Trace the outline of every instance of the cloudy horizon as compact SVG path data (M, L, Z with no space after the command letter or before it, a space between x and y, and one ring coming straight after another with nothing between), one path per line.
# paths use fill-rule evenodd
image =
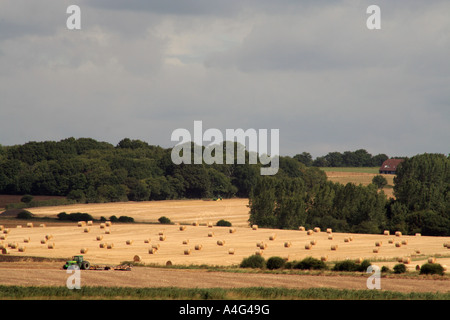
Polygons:
M150 144L172 147L171 134L177 128L193 129L195 120L203 121L203 129L280 129L280 154L290 156L307 151L316 157L335 151L341 152L365 149L373 155L384 153L390 156L410 156L422 153L449 153L450 129L450 18L450 3L444 0L420 1L350 1L346 0L294 1L243 0L215 1L200 0L146 1L142 0L50 1L0 0L0 145L22 144L31 141L60 140L70 137L85 137L116 144L124 138L143 140ZM381 7L381 30L368 30L366 7L375 3ZM81 30L68 30L66 9L71 3L81 7Z

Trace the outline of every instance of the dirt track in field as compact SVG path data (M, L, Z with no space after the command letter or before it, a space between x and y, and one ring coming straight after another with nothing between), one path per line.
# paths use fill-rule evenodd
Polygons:
M151 287L212 288L217 287L226 288L249 287L277 287L302 289L307 288L322 288L351 289L362 290L367 289L366 282L369 275L353 276L284 275L270 274L244 273L215 272L200 270L186 270L140 267L136 267L129 271L81 271L81 286L88 286ZM46 263L36 264L34 269L30 269L26 263L5 263L0 263L0 284L6 285L47 286L65 286L69 275L65 270L61 270L56 263ZM381 278L381 290L404 292L448 292L450 288L450 280L404 279Z

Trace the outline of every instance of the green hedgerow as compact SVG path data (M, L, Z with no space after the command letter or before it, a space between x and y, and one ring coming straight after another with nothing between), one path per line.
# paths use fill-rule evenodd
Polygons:
M265 264L265 261L263 257L258 255L253 255L243 259L240 265L241 268L264 268Z
M275 269L279 269L283 267L285 263L285 261L283 258L275 256L276 257L271 257L267 260L266 265L267 268L271 270Z
M427 263L421 266L419 274L433 274L444 275L444 269L442 266L442 265L435 263Z

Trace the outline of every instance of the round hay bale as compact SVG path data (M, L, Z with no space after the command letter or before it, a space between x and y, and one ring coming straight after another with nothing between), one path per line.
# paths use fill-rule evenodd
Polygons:
M401 237L402 235L403 234L399 231L396 231L395 234L396 237Z
M189 242L189 240L185 239L185 241L184 239L182 243L185 245L187 245Z
M336 251L338 249L338 245L332 245L331 248L331 250Z
M135 240L126 240L126 244L128 245L132 245L134 241Z
M218 240L217 243L217 245L222 246L226 243L225 242L224 240Z
M166 266L172 266L172 263L169 259L166 263Z
M165 235L161 235L159 238L160 241L165 241L166 240L166 236Z
M258 225L252 225L252 230L258 230Z
M41 244L46 244L47 243L47 239L43 239L39 242L41 242Z
M313 234L313 230L309 229L307 232L307 235L312 235Z
M45 239L49 240L53 238L53 235L49 234L45 236Z
M144 239L144 243L150 243L150 239L148 238L146 239Z
M228 251L228 253L233 255L235 253L235 249L234 248L230 248Z
M310 243L312 245L316 245L317 244L317 240L313 239L315 240L311 240Z
M85 221L78 221L77 225L79 226L77 227L83 227L85 225Z
M1 232L4 228L4 225L0 225L0 230Z
M229 231L229 233L235 233L236 231L236 229L234 228L230 228Z
M400 247L403 245L399 242L396 242L395 245L395 247Z
M1 251L2 249L2 254L9 254L10 253L8 249L9 248L2 248Z
M24 238L24 240L22 240L26 243L29 243L31 239L30 238L29 236L28 238Z
M390 231L388 230L384 230L384 233L383 234L388 236L389 234L390 236Z
M388 242L389 244L393 244L394 243L394 239L389 239Z
M354 240L354 236L349 236L349 241L353 241Z
M48 249L54 249L55 247L55 243L49 243L48 245Z
M11 249L17 249L18 248L18 244L14 242L15 243L10 243L9 245Z
M33 226L34 228L33 223L29 222L29 224L28 222L26 226L28 227L26 228L33 228Z
M160 236L164 235L164 231L159 231L158 234Z
M26 249L27 248L22 246L18 248L18 251L21 252L25 252Z
M326 262L328 260L328 256L321 256L321 261Z
M3 231L4 234L9 234L10 232L10 228L5 228Z
M108 244L107 245L107 249L112 249L114 246L114 244L112 243Z
M333 235L331 234L328 235L328 240L333 240Z
M449 243L443 243L443 247L447 247L448 248L449 247Z
M186 230L186 226L184 225L180 225L179 230L182 231Z
M316 227L312 230L317 233L321 232L321 229L318 227Z
M420 237L421 235L421 233L416 233L415 236Z
M415 251L416 254L420 254L421 252L421 250L417 249Z
M284 245L284 247L288 248L291 247L291 242L285 242Z
M106 244L104 243L100 243L99 246L101 248L105 248L106 246Z
M22 225L17 225L16 228L22 228Z
M96 239L97 241L101 241L103 238L103 236L101 235L97 236Z
M330 234L332 233L332 229L331 228L327 228L326 231L329 235Z
M185 255L190 255L191 253L191 249L185 249L184 252Z
M86 254L88 252L88 248L81 248L80 251L81 254Z
M0 240L6 240L7 236L8 235L3 234L1 235L0 236Z
M376 243L375 241L375 246L380 247L382 245L382 241L377 241Z
M257 250L255 253L255 255L262 256L263 254L263 250Z
M403 259L402 257L402 262L405 264L409 264L411 262L411 258L409 257L404 257Z
M133 261L136 262L141 262L142 260L141 256L137 255L136 254L133 258Z
M46 224L40 224L39 227L46 227Z
M359 258L355 259L355 263L361 263L363 261L362 257L357 257Z
M89 233L90 232L90 228L88 227L84 229L85 234L86 233Z
M299 226L299 231L305 231L305 227L303 226Z
M310 250L312 247L313 246L309 243L307 244L305 244L305 248L306 250Z
M259 246L260 249L262 250L266 249L268 245L266 243L262 242L261 242Z
M111 232L109 228L105 229L105 234L111 234Z
M105 224L106 227L110 227L112 225L111 221L106 221Z
M195 250L202 250L202 244L196 244L195 246Z
M106 225L105 223L100 223L100 228L103 229L107 226Z
M445 273L448 269L447 265L440 265L443 267L443 270Z
M276 234L273 234L269 236L269 240L271 240L272 241L276 239Z
M210 228L214 227L213 226L213 223L212 222L208 222L207 226Z
M374 248L373 251L373 253L379 253L379 248Z
M347 237L345 237L344 240L344 242L348 242L351 240Z
M214 232L209 232L208 235L208 237L213 237L214 236Z
M200 224L196 221L192 223L193 226L197 226Z
M402 245L407 245L408 243L408 241L406 240L402 240Z
M157 250L160 248L160 244L153 244L152 247L153 248Z
M93 221L88 221L87 224L88 226L92 226L93 225Z
M436 263L436 258L434 257L429 257L428 259L428 263L432 263L430 264Z
M157 251L157 249L152 247L153 248L149 248L148 253L151 254L155 254Z

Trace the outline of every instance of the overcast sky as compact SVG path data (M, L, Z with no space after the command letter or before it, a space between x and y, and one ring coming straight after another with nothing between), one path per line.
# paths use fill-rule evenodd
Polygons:
M178 128L185 128L193 132L194 119L203 121L203 128L234 129L280 129L280 154L293 155L306 151L317 157L333 151L352 151L362 148L373 154L385 153L389 156L410 156L424 152L449 154L450 147L450 0L419 1L296 0L168 0L162 1L134 0L60 1L0 0L0 145L22 144L31 141L59 140L71 137L88 137L116 144L123 138L140 139L150 144L172 147L171 132ZM375 3L381 7L381 30L368 30L366 7ZM66 9L71 3L81 7L81 30L68 30Z

